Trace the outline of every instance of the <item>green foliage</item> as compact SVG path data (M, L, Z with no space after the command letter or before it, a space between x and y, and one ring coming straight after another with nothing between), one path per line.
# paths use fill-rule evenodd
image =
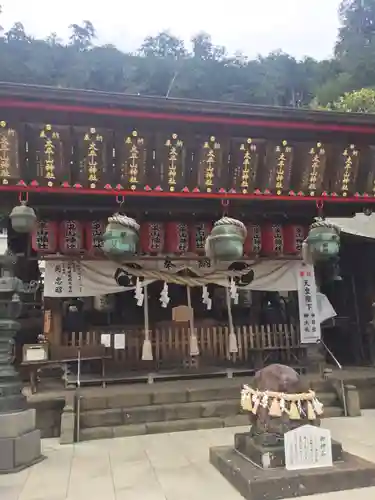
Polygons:
M342 96L336 101L328 105L327 108L338 111L351 112L371 113L375 113L375 89L371 88L364 88L359 90L346 93Z
M210 35L204 32L197 33L191 40L191 48L187 47L182 40L167 31L146 38L136 54L123 53L112 45L96 46L96 29L90 21L70 25L71 34L68 43L64 43L56 33L52 33L44 40L36 39L27 34L23 25L17 21L0 39L0 80L4 81L151 95L221 101L220 100L294 107L312 106L318 109L347 109L373 111L373 106L368 88L352 93L353 89L375 86L375 0L343 0L339 12L341 24L335 49L335 58L318 62L309 56L300 61L281 51L274 51L267 56L249 60L240 51L230 56L224 47L215 45Z

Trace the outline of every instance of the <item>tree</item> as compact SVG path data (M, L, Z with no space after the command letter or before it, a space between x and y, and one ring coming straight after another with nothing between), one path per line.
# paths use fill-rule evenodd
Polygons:
M82 25L76 24L69 25L72 32L70 36L70 41L73 46L79 50L83 51L89 49L92 45L93 41L96 37L96 31L93 25L89 20L85 20Z
M147 36L139 50L139 54L146 57L150 57L168 58L179 59L186 56L187 52L184 46L184 42L180 39L174 36L167 31L163 31L155 36Z
M31 38L26 34L25 29L22 23L20 22L16 22L9 31L5 33L5 38L8 43L13 42L30 42Z
M375 88L363 88L359 90L346 93L342 96L336 101L329 105L328 104L328 109L339 111L350 112L375 113Z
M335 54L336 58L340 63L343 71L352 76L351 88L358 88L370 86L375 83L375 0L343 0L340 5L339 14L341 24L335 49Z

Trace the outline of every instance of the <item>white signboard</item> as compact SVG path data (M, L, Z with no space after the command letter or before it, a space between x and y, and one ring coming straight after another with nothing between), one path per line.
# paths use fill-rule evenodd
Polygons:
M332 457L331 434L329 430L309 425L305 425L286 433L284 437L285 461L286 470L297 470L317 468L328 467L332 467Z
M321 337L321 333L319 312L317 304L317 294L314 270L314 266L310 265L302 264L298 270L297 282L298 288L299 318L300 316L300 328L301 344L317 343Z

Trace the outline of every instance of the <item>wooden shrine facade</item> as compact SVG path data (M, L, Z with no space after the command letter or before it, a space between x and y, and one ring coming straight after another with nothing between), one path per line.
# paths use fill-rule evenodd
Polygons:
M325 197L329 201L345 200L370 202L375 199L375 127L371 115L364 115L257 107L245 105L106 94L100 92L45 88L20 85L0 84L0 189L61 193L140 195L180 197L229 197L243 199L256 198L302 200Z

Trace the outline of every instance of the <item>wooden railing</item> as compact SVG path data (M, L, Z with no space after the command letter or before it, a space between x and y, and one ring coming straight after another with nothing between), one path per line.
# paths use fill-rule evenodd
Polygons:
M305 349L300 344L298 329L293 325L280 324L263 326L255 325L239 326L235 328L238 346L238 353L229 353L229 327L221 326L196 328L200 354L199 358L201 365L210 366L220 366L228 364L241 365L260 367L273 362L280 362L293 365L299 365L303 363ZM85 332L73 333L65 337L68 345L79 347L84 351L86 347L100 345L102 333L111 333L111 347L106 350L113 356L113 365L127 369L146 369L150 364L154 365L155 369L182 366L183 361L189 358L189 327L169 327L152 330L150 335L153 351L153 362L141 361L144 333L142 329L123 330L117 329L110 330L106 329ZM114 337L115 333L125 333L125 349L114 349Z

